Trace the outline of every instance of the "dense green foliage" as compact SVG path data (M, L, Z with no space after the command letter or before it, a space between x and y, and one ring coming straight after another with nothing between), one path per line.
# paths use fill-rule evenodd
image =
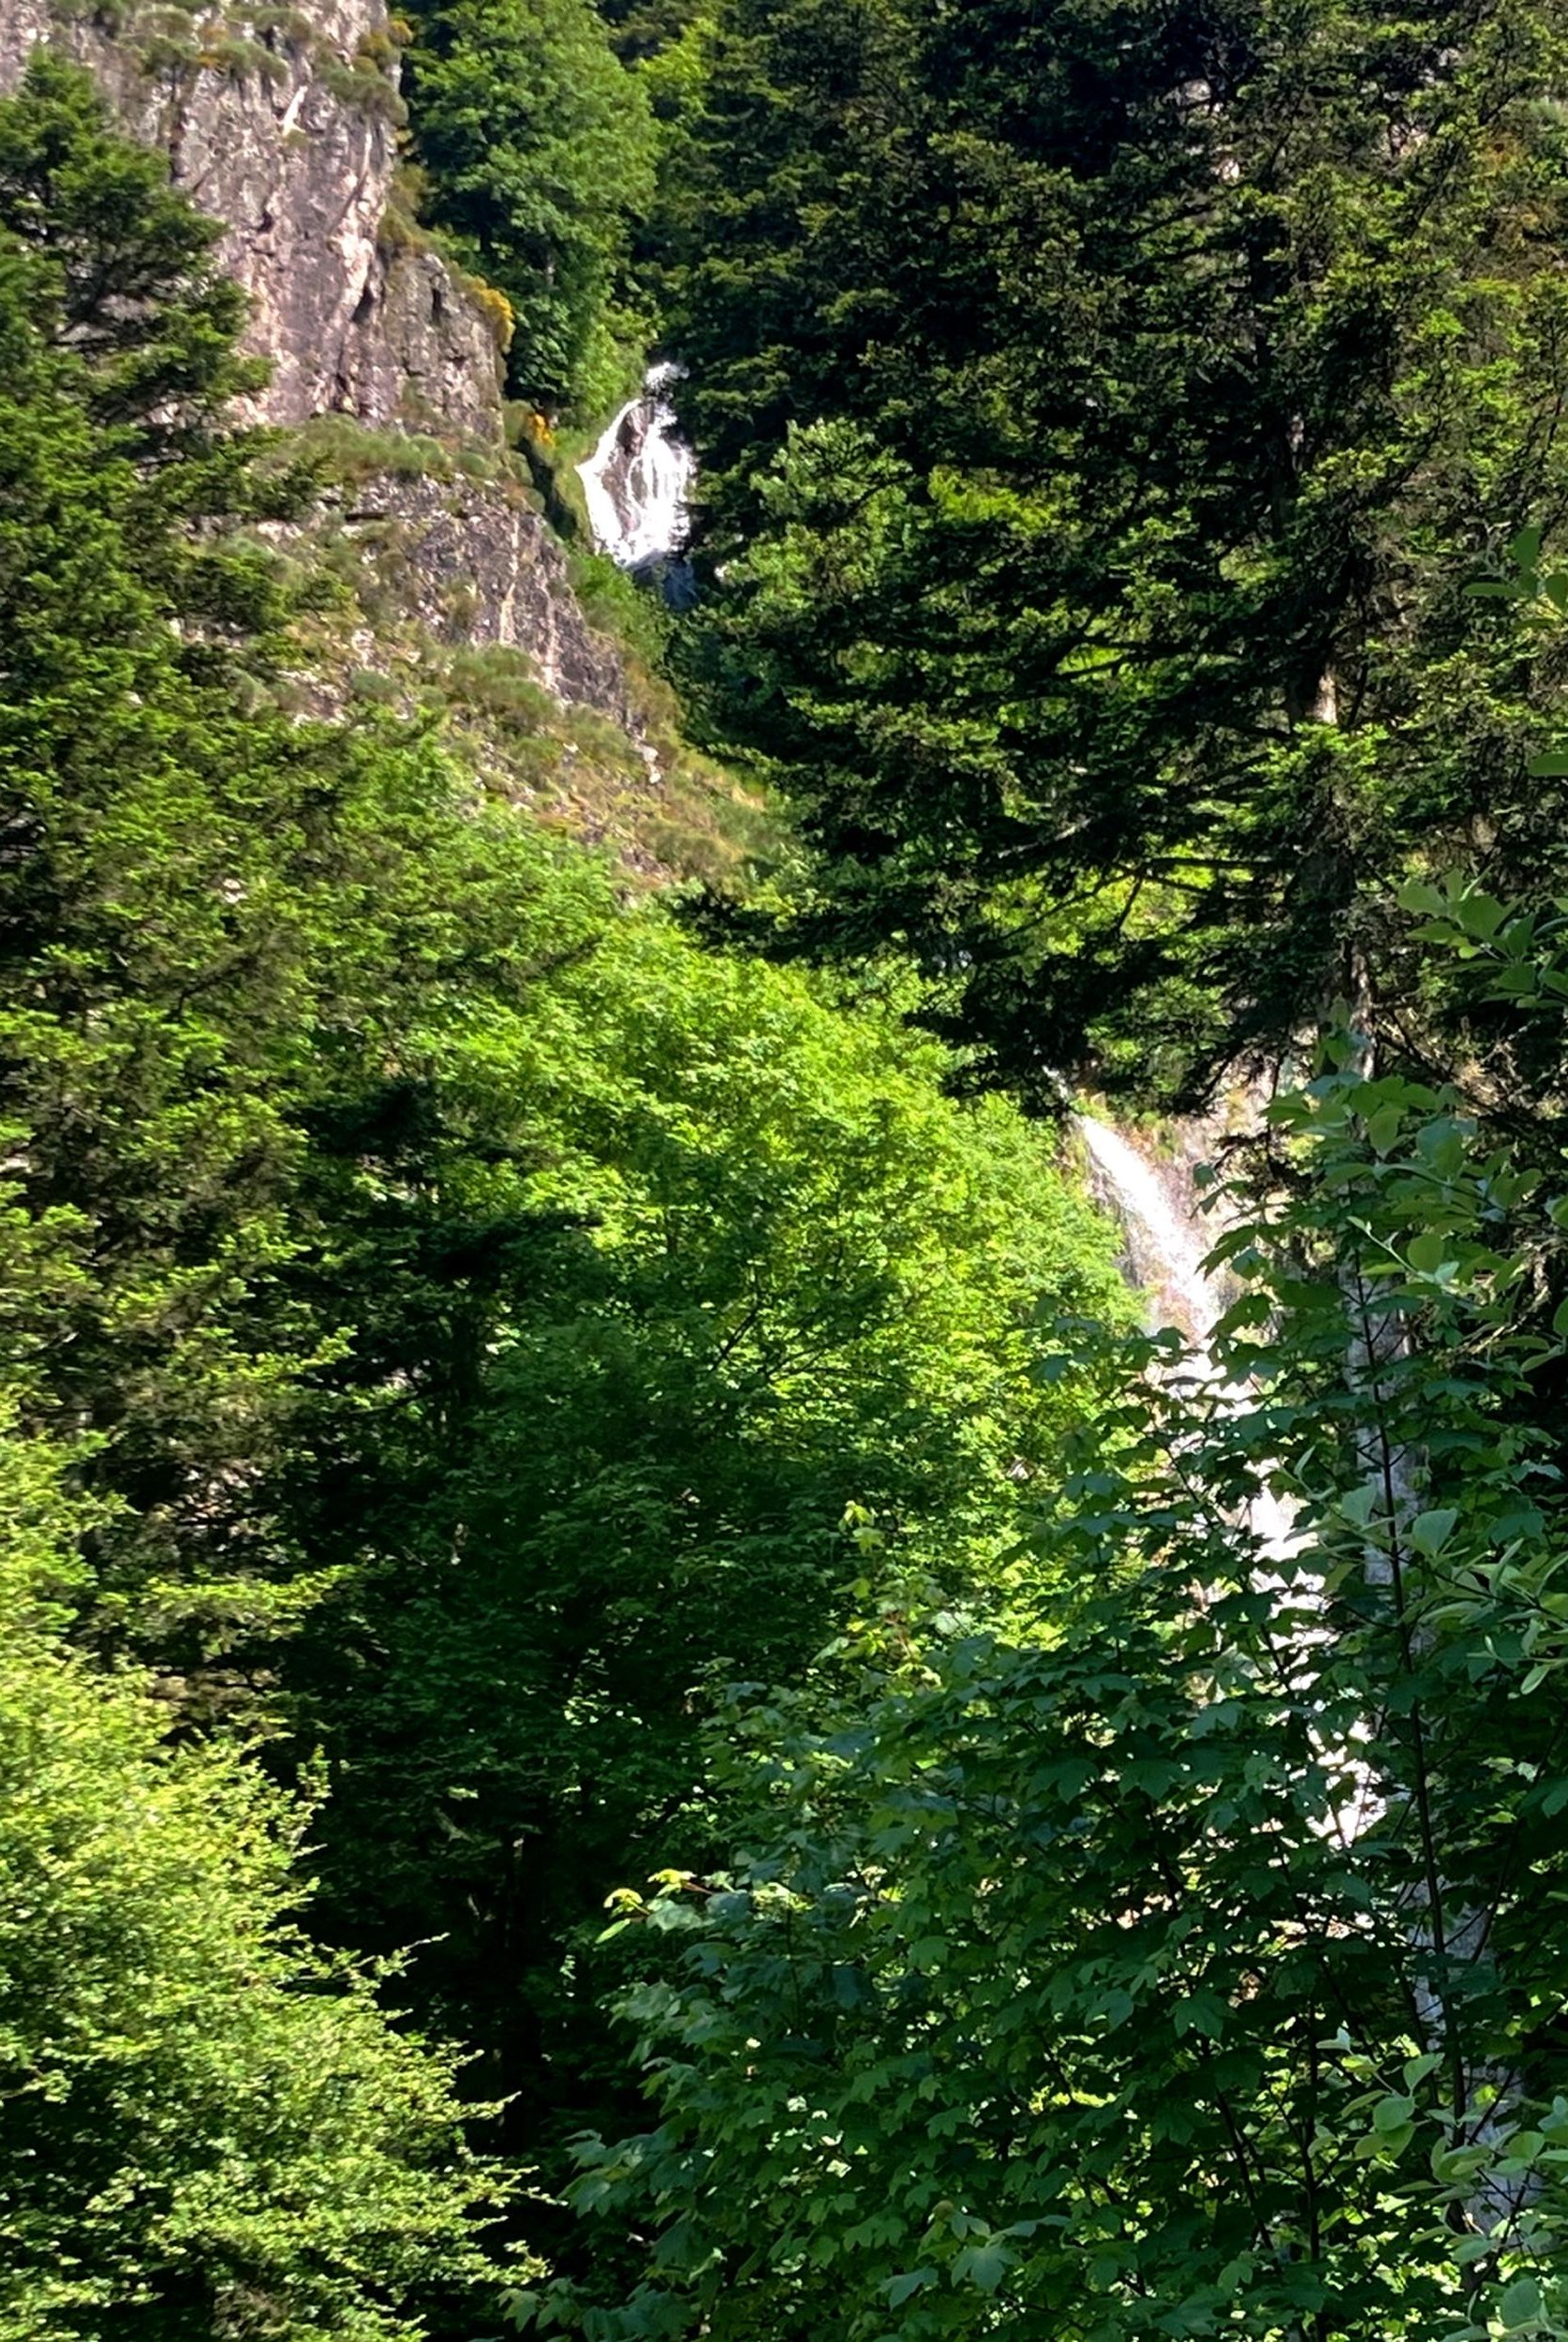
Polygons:
M50 2342L130 2331L168 2341L239 2334L375 2342L428 2332L422 2311L477 2315L487 2265L470 2219L484 2209L485 2177L465 2162L451 2064L388 2026L367 1974L318 1955L298 1933L295 1851L307 1820L233 1750L166 1750L170 1715L133 1677L99 1674L65 1648L39 1605L51 1576L68 1564L70 1512L47 1450L13 1440L0 1457L6 1527L0 1571L0 2326L8 2342Z
M247 378L229 345L241 311L232 289L210 273L211 228L172 197L158 161L105 138L96 103L79 79L45 63L0 117L0 334L6 349L0 516L0 722L7 861L0 959L7 1164L7 1332L26 1377L24 1423L91 1442L90 1485L127 1507L97 1526L98 1592L111 1612L175 1565L189 1581L269 1566L237 1551L236 1447L253 1474L265 1460L279 1372L311 1342L275 1290L289 1138L280 1109L312 948L319 981L324 941L304 915L336 775L356 763L273 715L244 715L238 691L259 689L283 605L272 569L221 531L285 498L288 483L259 480L249 442L222 433L222 401Z
M703 13L702 0L597 0L598 12L607 26L618 54L626 61L638 62L656 57L683 42Z
M1531 0L1410 10L1374 1L940 7L917 0L735 0L719 21L704 109L683 133L687 227L671 326L690 371L681 402L703 460L710 556L725 572L705 644L710 720L756 751L797 802L821 886L796 908L791 939L811 949L911 952L929 974L934 1021L983 1045L992 1075L1039 1093L1056 1069L1093 1063L1103 1081L1196 1092L1239 1046L1276 1048L1333 999L1380 987L1386 891L1418 854L1485 855L1501 885L1557 865L1559 827L1523 771L1543 701L1511 631L1462 589L1516 527L1561 509L1564 328L1558 250L1565 193L1560 12Z
M272 569L215 533L287 502L290 486L221 429L222 402L257 378L231 354L239 299L208 267L214 231L170 195L163 164L106 135L98 105L80 78L44 61L0 115L0 734L7 847L0 983L6 1138L6 1520L0 1893L0 2324L19 2337L104 2334L411 2335L467 2293L481 2263L467 2235L451 2068L390 2029L362 1975L310 1950L289 1916L303 1890L288 1869L302 1822L234 1752L163 1754L171 1717L131 1675L95 1679L38 1607L45 1594L86 1611L101 1642L132 1623L169 1670L193 1655L181 1620L260 1612L284 1569L257 1505L277 1446L288 1381L315 1345L276 1279L303 1238L280 1218L292 1142L285 1105L300 1060L308 882L334 776L355 763L274 718L244 716L284 610Z
M163 164L111 135L84 79L47 61L0 111L0 743L7 795L0 965L7 1315L20 1459L60 1455L70 1518L42 1561L62 1617L45 1635L20 1576L0 1591L18 1672L6 1682L17 1852L38 1930L0 1941L0 1996L24 2077L0 2127L0 2186L27 2236L18 2335L141 2316L148 2333L474 2331L449 2064L389 2028L352 1960L421 1943L395 1988L400 2004L464 2030L469 2102L510 2092L503 2142L549 2175L557 2131L623 2101L577 1940L629 1868L713 1842L699 1727L728 1682L799 1670L848 1605L857 1504L959 1587L996 1567L1028 1459L1077 1412L1081 1387L1040 1381L1036 1307L1121 1311L1107 1235L1011 1109L962 1112L941 1094L945 1060L883 1011L841 1006L801 976L706 956L594 858L529 823L427 730L383 715L330 724L295 713L293 612L324 597L303 557L280 563L255 525L298 510L306 484L273 442L226 428L224 402L257 378L232 352L239 302L210 271L214 230L170 192ZM259 1787L256 1768L328 1782L306 1922L341 1967L288 1931L290 1808ZM140 1668L154 1676L182 1753L165 1755ZM72 2253L55 2302L35 2272Z
M1568 586L1520 519L1561 498L1563 66L1555 11L1530 0L1398 12L1377 0L940 7L919 1L457 0L416 12L411 120L430 216L515 307L514 387L582 419L619 390L629 261L666 288L705 461L709 600L685 637L706 719L789 781L816 866L750 920L775 941L876 961L875 987L700 948L662 904L506 800L472 732L387 712L321 720L298 617L331 618L305 535L306 467L226 414L256 379L203 223L57 62L0 106L0 1011L7 1534L0 1568L0 2336L448 2336L524 2328L770 2342L1246 2335L1265 2342L1568 2335L1563 1532L1565 916L1480 891L1477 867L1557 884L1560 755L1531 756L1561 679ZM1294 1046L1338 983L1360 1015L1272 1105L1218 1250L1235 1289L1210 1363L1132 1324L1108 1237L1037 1127L954 1086L1046 1091L1062 1066L1191 1090L1237 1045ZM910 1040L910 1010L968 1045Z
M428 214L466 261L505 295L513 318L507 365L513 391L551 413L564 407L590 416L618 394L638 326L622 309L630 229L653 200L653 129L644 89L618 62L591 0L422 0L406 72L416 153L426 176Z
M652 1906L629 1895L621 1925L653 1926L677 1956L628 2004L649 2040L657 2130L584 2155L579 2201L653 2221L652 2267L624 2312L588 2320L593 2335L1037 2335L1467 2336L1564 2332L1568 2138L1561 1907L1568 1889L1559 1408L1562 1341L1536 1331L1534 1280L1562 1290L1568 1204L1442 1092L1361 1072L1346 1037L1319 1078L1273 1116L1303 1184L1221 1245L1244 1282L1220 1337L1228 1391L1166 1337L1111 1359L1094 1430L1029 1539L1033 1557L1012 1605L911 1629L907 1599L863 1624L814 1695L751 1704L731 1721L738 1871L672 1878ZM1456 886L1425 930L1561 1051L1568 976L1563 919L1539 922ZM572 2326L581 2304L558 2290L535 2306Z
M572 2127L594 2104L592 1975L560 1958L611 1888L670 1853L705 1860L711 1830L695 1755L696 1720L732 1680L786 1680L804 1667L836 1616L857 1565L845 1508L874 1508L886 1536L919 1536L932 1566L968 1584L1006 1540L1023 1468L1081 1404L1081 1387L1035 1378L1047 1338L1035 1305L1116 1315L1121 1306L1102 1241L1034 1139L1005 1112L961 1117L938 1095L936 1075L886 1028L836 1015L776 971L703 962L662 921L622 914L518 1016L456 1044L442 1085L496 1152L447 1150L441 1175L496 1253L482 1355L433 1375L427 1327L404 1316L392 1281L357 1345L354 1373L413 1378L363 1445L362 1483L330 1490L370 1560L310 1633L316 1717L343 1774L325 1821L331 1912L348 1941L389 1949L423 1933L444 1937L416 1965L443 2022L485 2049L487 2088L525 2093L513 2118ZM365 1260L386 1279L408 1259L383 1203L364 1222ZM506 1242L531 1211L569 1221L556 1239Z

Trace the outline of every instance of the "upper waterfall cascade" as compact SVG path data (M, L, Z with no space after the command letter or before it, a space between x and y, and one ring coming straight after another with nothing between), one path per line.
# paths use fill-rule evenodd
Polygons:
M579 467L596 545L624 570L639 571L680 560L688 535L687 505L695 471L693 452L680 437L676 416L668 393L682 369L667 363L649 369L642 393L624 406L604 431L592 455Z

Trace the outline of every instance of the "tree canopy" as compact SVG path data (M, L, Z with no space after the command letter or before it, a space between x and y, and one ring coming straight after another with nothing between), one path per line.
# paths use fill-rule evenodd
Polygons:
M709 1838L700 1718L735 1676L796 1670L851 1606L862 1515L896 1547L918 1534L955 1587L998 1564L1031 1452L1083 1402L1072 1382L1041 1382L1037 1306L1121 1313L1113 1242L1039 1135L998 1102L967 1112L943 1095L944 1053L910 1041L895 1012L791 972L705 953L604 861L530 819L424 719L300 712L301 613L331 614L309 548L309 472L275 438L230 429L224 402L256 375L232 350L239 304L212 272L213 230L170 191L165 166L116 136L83 77L45 57L0 112L0 738L7 792L0 991L6 1135L5 1296L19 1452L57 1460L66 1507L40 1580L0 1595L15 1632L20 1878L37 1805L67 1868L37 1907L58 1944L0 1943L28 2084L0 2159L30 2243L21 2333L52 2257L75 2256L59 2318L126 2312L262 2333L474 2331L468 2172L452 2141L456 2097L516 2161L557 2174L559 2132L625 2101L582 1936L628 1866ZM393 1996L469 2059L422 2052L377 2013L371 1979L407 1951ZM261 1784L316 1793L314 1880L288 1871L296 1809ZM33 2206L34 2114L86 2125L79 2154L48 2130L49 2205ZM56 2004L77 2031L67 2098L47 2024ZM515 2189L495 2253L533 2232L540 2211ZM119 2047L140 1989L148 1994L145 2060Z
M320 633L359 625L313 548L320 480L285 437L233 427L241 309L203 222L72 68L45 54L0 111L0 2338L655 2336L755 2342L1558 2337L1568 2334L1564 1974L1564 1142L1561 698L1561 27L1541 4L825 0L624 7L464 0L420 9L409 78L431 214L516 303L515 387L580 417L615 393L627 252L663 292L705 467L703 606L673 631L693 707L790 792L801 826L727 922L763 954L703 944L661 896L528 809L513 769L389 669L361 696L314 670ZM1071 1071L1191 1098L1250 1052L1266 1066L1214 1226L1225 1300L1211 1356L1140 1318L1059 1130L998 1092L1059 1107Z
M595 2114L619 2059L584 2071L600 1979L590 1949L604 1894L678 1840L698 1860L713 1829L698 1753L698 1724L731 1682L789 1680L846 1612L860 1564L849 1510L956 1588L998 1566L1032 1460L1085 1401L1080 1383L1040 1380L1051 1311L1117 1317L1125 1307L1103 1234L1011 1112L958 1112L895 1028L831 1010L797 975L703 958L663 921L609 908L593 951L554 979L525 1019L494 1020L443 1072L476 1136L514 1131L510 1162L448 1146L442 1177L488 1236L495 1264L481 1351L436 1372L425 1326L384 1288L352 1372L411 1378L363 1445L362 1478L333 1490L333 1518L351 1520L362 1564L307 1636L308 1716L340 1769L324 1824L328 1907L347 1940L378 1949L439 1933L413 1968L442 2024L487 2048L487 2087L525 2093L513 2116L566 2133ZM363 1221L366 1272L407 1259L379 1202Z
M509 302L512 323L508 363L512 390L550 412L566 406L589 418L617 395L629 367L617 342L635 339L636 326L623 311L630 232L653 199L654 141L647 99L640 82L620 65L590 0L422 0L406 68L416 153L425 174L428 216Z
M1561 2332L1564 2142L1561 1943L1547 1918L1564 1894L1560 1480L1561 1333L1542 1339L1523 1259L1562 1288L1561 1200L1444 1094L1361 1070L1342 1035L1317 1078L1274 1114L1305 1175L1298 1193L1235 1227L1220 1248L1244 1280L1210 1367L1165 1334L1110 1357L1092 1430L1035 1522L1013 1598L916 1623L896 1587L865 1614L811 1691L743 1702L723 1724L737 1863L624 1895L615 1927L640 1943L643 1979L625 2004L641 2035L657 2128L581 2148L580 2207L645 2232L643 2281L608 2309L560 2285L530 2299L537 2322L609 2337L684 2334L845 2337L1026 2335L1486 2335ZM1561 1030L1564 928L1455 884L1426 924L1503 999Z
M98 1672L63 1644L48 1597L71 1566L72 1504L49 1450L13 1435L1 1460L6 1525L0 1583L0 2335L41 2342L129 2331L166 2338L246 2333L376 2342L427 2334L427 2313L481 2315L495 2277L479 2238L496 2184L465 2155L452 2060L389 2023L372 1973L316 1950L299 1929L308 1881L295 1860L309 1812L278 1794L235 1746L169 1748L170 1712L135 1675Z
M1478 854L1500 886L1551 864L1554 825L1524 769L1555 682L1465 589L1517 529L1561 506L1561 286L1553 256L1564 182L1556 12L1531 4L1405 11L1374 5L941 8L851 0L751 8L739 0L721 19L705 107L686 132L688 227L673 309L719 587L694 661L717 734L748 746L794 801L815 860L785 935L808 951L911 954L929 977L931 1021L980 1046L993 1078L1044 1098L1055 1068L1192 1101L1240 1051L1276 1052L1337 997L1360 998L1384 972L1379 904L1412 867Z

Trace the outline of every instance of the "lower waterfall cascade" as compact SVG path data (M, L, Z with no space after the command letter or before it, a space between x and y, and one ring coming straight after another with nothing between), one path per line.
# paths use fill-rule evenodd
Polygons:
M1220 1313L1220 1299L1203 1265L1207 1247L1203 1231L1176 1200L1156 1167L1119 1132L1091 1116L1078 1115L1075 1126L1096 1174L1125 1230L1132 1267L1139 1281L1154 1288L1160 1302L1194 1341L1206 1346Z
M1153 1295L1153 1313L1178 1327L1200 1355L1209 1350L1225 1304L1221 1290L1204 1264L1211 1240L1195 1213L1173 1193L1171 1184L1132 1143L1108 1124L1081 1113L1074 1121L1098 1181L1124 1230L1133 1275ZM1266 1553L1281 1560L1294 1549L1296 1534L1291 1506L1265 1488L1251 1502L1247 1515ZM1247 1391L1221 1380L1217 1367L1208 1375L1228 1405L1245 1405Z

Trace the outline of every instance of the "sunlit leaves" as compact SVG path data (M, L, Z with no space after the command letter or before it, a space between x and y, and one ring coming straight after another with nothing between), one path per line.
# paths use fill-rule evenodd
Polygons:
M495 2203L496 2178L461 2152L454 2061L390 2023L369 1973L316 1950L297 1928L302 1882L292 1863L307 1817L232 1748L168 1744L169 1707L131 1672L96 1673L40 1623L40 1599L57 1579L81 1510L54 1457L7 1420L0 1563L0 2064L7 2077L0 2136L0 2330L37 2342L63 2342L126 2320L219 2331L255 2317L310 2342L416 2342L432 2304L462 2299L478 2320L490 2291L475 2223Z
M1562 2055L1538 2030L1568 1982L1547 1912L1568 1890L1561 1678L1568 1620L1557 1585L1563 1520L1534 1378L1550 1356L1516 1265L1523 1247L1559 1256L1562 1236L1514 1147L1482 1132L1439 1089L1365 1074L1349 1046L1276 1112L1296 1174L1223 1250L1272 1305L1266 1338L1244 1310L1221 1337L1230 1393L1164 1364L1099 1420L1033 1536L1037 1582L990 1633L912 1645L894 1608L861 1682L732 1718L737 1834L752 1851L699 1909L699 1956L647 2010L657 2129L617 2151L610 2206L703 2222L720 2258L680 2305L720 2329L881 2341L890 2299L919 2340L991 2331L964 2257L983 2234L1000 2316L1043 2335L1239 2334L1278 2342L1313 2328L1395 2336L1558 2333L1563 2322ZM1294 1508L1286 1545L1264 1543L1245 1510L1263 1473ZM811 2249L750 2259L746 2239L806 2222ZM1503 905L1472 921L1482 939L1524 931ZM1537 939L1531 963L1542 994L1560 962ZM852 1963L861 1989L840 1996L830 1979Z

